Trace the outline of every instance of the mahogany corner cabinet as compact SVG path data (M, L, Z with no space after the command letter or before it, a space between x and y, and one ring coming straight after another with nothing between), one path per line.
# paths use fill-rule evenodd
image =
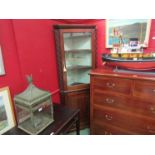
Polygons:
M83 25L79 24L81 25L54 25L55 40L56 46L56 51L58 71L59 82L61 102L62 103L72 108L79 108L80 110L80 127L83 128L88 127L89 123L90 93L90 78L89 74L90 70L95 68L96 66L96 27L93 25Z

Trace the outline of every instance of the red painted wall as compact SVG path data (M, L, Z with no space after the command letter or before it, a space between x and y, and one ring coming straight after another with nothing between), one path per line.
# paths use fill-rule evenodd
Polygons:
M58 89L58 82L56 62L54 35L52 26L55 24L65 24L65 20L61 21L62 20L48 20L44 19L42 20L0 20L0 42L2 49L6 74L5 76L0 76L0 87L9 86L12 96L12 97L26 88L27 84L25 77L26 75L31 74L33 75L34 83L39 87L43 89L48 90L52 92ZM95 24L97 28L97 61L98 67L102 67L101 54L104 52L109 52L109 50L105 48L105 20L78 20L77 23L80 24ZM152 24L151 29L149 46L146 51L155 51L155 40L152 40L152 37L155 36L155 20L152 20ZM59 102L59 94L53 96L53 102ZM76 24L76 20L66 20L66 24L71 23Z
M53 28L53 24L64 24L60 22L53 20L0 20L0 43L2 47L2 50L6 75L4 76L0 76L0 87L9 86L11 93L12 97L23 90L27 87L27 82L25 76L29 74L32 74L34 82L37 86L43 89L48 90L52 92L58 89L57 70L56 66L55 51L55 46ZM55 94L57 95L53 95L53 102L59 102L59 93Z
M0 88L2 87L9 86L10 90L11 90L12 94L16 94L17 92L21 91L21 84L20 86L21 80L20 63L19 63L17 50L16 47L15 39L12 25L12 21L10 20L0 20L0 45L1 45L4 62L4 64L6 75L4 76L0 76Z
M43 89L48 90L52 92L58 89L58 79L57 74L55 45L53 29L53 25L56 24L63 24L59 22L52 20L47 20L43 19L41 20L13 20L13 26L15 34L15 38L17 46L17 50L19 57L19 61L21 62L22 74L23 84L22 82L23 90L27 85L27 81L26 83L25 76L28 74L32 74L34 81L35 85ZM58 94L53 96L53 101L58 102L59 102L59 96Z

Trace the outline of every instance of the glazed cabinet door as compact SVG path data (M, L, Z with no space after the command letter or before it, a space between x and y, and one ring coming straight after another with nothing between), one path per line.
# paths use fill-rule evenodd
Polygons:
M92 68L93 64L92 63L92 32L91 32L88 30L83 32L82 30L70 30L70 32L69 32L66 30L62 30L61 35L63 41L63 45L62 49L63 53L62 54L64 58L63 63L64 81L66 90L67 89L72 89L73 86L89 84L90 82L90 80L89 73Z

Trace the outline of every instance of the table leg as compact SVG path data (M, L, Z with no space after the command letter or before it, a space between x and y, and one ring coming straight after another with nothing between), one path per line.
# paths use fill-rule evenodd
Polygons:
M78 112L76 123L76 134L79 135L80 135L80 114Z

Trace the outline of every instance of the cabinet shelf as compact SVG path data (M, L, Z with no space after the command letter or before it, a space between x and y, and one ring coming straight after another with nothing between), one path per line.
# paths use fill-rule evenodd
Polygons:
M75 33L73 34L65 35L65 37L63 38L68 39L72 39L82 37L82 38L87 37L91 37L91 33Z
M70 50L65 50L65 53L77 53L82 52L80 53L86 52L91 53L92 52L91 49L74 49Z
M72 86L77 85L84 84L86 83L75 82L70 84Z
M68 70L72 70L85 69L91 69L93 67L91 66L87 66L81 65L77 65L75 66L68 66L67 68Z

